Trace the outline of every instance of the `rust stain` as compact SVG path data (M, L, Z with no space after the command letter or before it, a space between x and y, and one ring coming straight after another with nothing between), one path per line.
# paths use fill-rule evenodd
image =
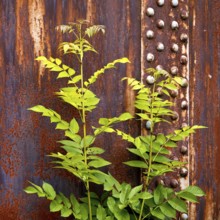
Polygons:
M44 3L46 3L42 0L37 1L35 0L28 0L28 14L30 33L33 40L34 46L34 57L35 57L46 54L45 53L45 44L46 36L44 26L45 4L44 6ZM44 71L44 69L42 65L40 63L39 68L39 72L38 81L39 87L41 84L41 76L43 75Z
M22 31L24 27L22 20L22 18L20 14L21 9L25 6L25 2L22 0L20 1L18 1L16 5L16 50L18 63L21 65L25 59L24 52L24 47L23 43L24 33Z

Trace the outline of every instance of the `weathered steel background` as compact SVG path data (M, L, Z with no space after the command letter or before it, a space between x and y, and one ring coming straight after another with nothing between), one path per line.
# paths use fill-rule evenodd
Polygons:
M191 154L190 153L191 165L191 182L198 184L204 189L207 195L200 203L197 207L196 211L192 208L191 213L192 219L216 220L220 220L220 167L219 163L220 155L220 137L219 133L220 129L220 0L214 0L210 1L206 0L195 0L193 1L189 1L190 15L190 71L189 70L190 76L190 120L192 124L202 124L208 126L208 129L198 132L190 142Z
M175 8L171 6L171 1L165 1L164 7L159 7L156 0L29 0L0 0L0 146L0 220L24 220L59 219L58 215L51 214L48 210L48 204L45 200L26 195L22 190L28 184L28 180L41 184L43 180L49 181L56 189L65 193L72 191L81 195L84 189L78 181L64 172L51 169L50 160L45 156L51 152L59 149L56 141L62 138L62 133L54 130L54 126L47 120L34 113L27 111L28 108L37 104L42 104L59 112L69 119L75 113L67 105L63 106L53 94L63 85L63 81L57 82L53 74L41 69L39 65L34 59L38 55L59 57L57 50L57 44L68 37L55 33L54 26L78 19L87 19L97 24L102 24L106 26L106 36L101 36L94 42L99 52L99 56L89 56L87 60L88 65L85 70L88 75L108 62L114 59L127 56L133 64L122 66L101 78L93 88L101 99L100 109L90 116L92 125L96 126L98 117L110 117L118 115L125 110L134 111L130 104L133 99L133 95L120 80L124 76L133 76L141 79L141 72L146 67L161 65L168 70L173 66L178 66L179 74L189 79L189 87L181 90L181 101L176 103L176 110L179 114L179 120L172 122L177 126L181 126L182 122L205 125L210 128L198 132L189 142L189 153L187 157L177 152L176 156L190 161L189 181L197 184L205 190L207 195L196 208L191 206L190 211L190 219L220 220L220 191L217 187L220 183L220 178L218 161L220 156L220 139L219 135L220 123L220 60L220 0L201 0L179 1L179 6ZM139 173L131 173L129 169L120 163L129 158L125 143L114 136L112 139L109 135L98 140L98 144L106 149L105 157L113 163L109 171L121 181L139 182ZM122 128L134 135L140 133L141 127L137 124L126 124ZM153 29L156 37L151 41L145 38L147 29ZM145 58L148 52L154 53L155 59L153 63L147 62ZM146 16L146 7L152 7L155 11L155 17ZM189 104L188 110L184 110L179 107L182 100L188 100ZM163 42L165 47L164 52L159 52L155 49L158 42ZM179 45L179 53L171 52L170 48L173 42ZM175 30L170 29L170 24L174 19L179 23L179 28ZM188 43L180 40L180 33L185 33L189 35ZM182 10L189 10L189 19L182 19L181 14ZM182 54L187 55L189 62L183 65L180 61ZM164 29L158 28L157 19L162 19L165 23ZM187 177L185 182L181 180L182 184L187 184Z

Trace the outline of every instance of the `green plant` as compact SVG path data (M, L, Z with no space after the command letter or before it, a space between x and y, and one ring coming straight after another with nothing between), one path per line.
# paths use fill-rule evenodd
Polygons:
M178 89L182 82L181 77L176 77L172 78L170 74L162 70L149 69L148 73L153 81L153 86L147 87L144 83L132 78L124 78L133 90L137 91L135 106L140 112L136 114L142 122L146 122L149 129L148 134L136 137L127 134L120 130L114 128L115 124L135 118L130 113L126 112L117 117L111 118L99 118L99 127L93 127L93 133L88 133L87 122L87 114L97 107L99 99L89 88L91 84L95 83L99 76L109 69L115 68L118 63L124 64L129 62L128 58L123 58L115 60L94 73L89 79L85 79L83 70L84 68L84 56L88 51L98 53L88 40L99 32L105 33L104 26L98 25L94 25L90 26L86 21L80 21L67 25L62 25L56 28L64 33L73 33L76 39L72 42L64 42L60 44L59 49L65 54L73 54L79 65L79 72L63 63L59 58L47 58L43 56L37 58L48 70L58 72L57 78L68 78L67 82L68 86L60 89L56 94L65 102L69 104L79 111L81 117L81 121L77 121L74 117L70 122L64 121L57 112L41 105L33 106L30 110L40 113L45 116L50 118L51 123L56 123L56 128L64 131L65 139L60 141L61 147L66 153L57 152L49 155L54 159L55 167L64 169L81 180L85 187L86 191L85 197L81 198L77 198L72 194L68 197L61 193L56 193L54 189L49 183L43 182L42 187L33 183L29 186L25 188L25 192L31 194L36 194L40 197L46 197L50 201L50 212L56 212L60 211L62 217L72 216L76 219L83 220L89 219L108 220L118 219L119 220L136 219L140 220L153 218L156 219L172 219L176 217L176 212L187 212L187 208L186 201L197 202L197 198L204 195L203 191L197 186L190 186L183 190L177 192L169 188L159 185L154 189L149 187L154 178L173 171L186 164L182 162L169 159L170 149L176 147L178 142L183 140L196 130L204 127L200 126L185 127L175 131L171 134L155 134L155 125L159 123L169 123L168 117L172 116L175 113L169 108L174 104L169 99L169 91ZM126 165L142 170L142 184L137 186L132 187L129 183L120 183L110 174L104 173L100 168L111 164L100 156L105 150L95 146L96 137L105 132L110 133L115 133L125 140L132 143L133 147L127 149L139 159L125 162ZM95 192L91 192L90 187L91 183L98 184L103 186L103 191L100 198ZM167 96L160 97L162 92ZM160 87L160 93L156 91Z

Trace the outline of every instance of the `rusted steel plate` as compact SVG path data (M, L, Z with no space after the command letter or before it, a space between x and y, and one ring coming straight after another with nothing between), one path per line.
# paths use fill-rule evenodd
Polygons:
M94 89L97 95L101 97L100 111L96 111L90 116L91 124L95 126L99 117L115 117L125 110L134 111L131 106L132 94L125 89L125 85L119 80L125 76L140 77L140 12L141 2L130 0L108 0L104 1L92 0L45 1L41 0L0 0L0 37L1 41L0 54L0 184L0 219L4 220L35 219L60 219L57 215L50 214L48 210L48 203L44 200L40 200L35 197L26 195L22 190L27 184L28 180L41 184L41 179L51 182L57 190L67 193L73 191L79 195L84 191L83 187L77 180L64 172L51 169L50 159L44 156L59 149L56 141L62 138L62 133L54 130L54 125L49 124L49 120L42 119L39 115L27 111L27 108L37 104L42 104L64 114L68 120L75 112L67 106L63 106L52 94L60 88L62 82L55 81L55 75L49 74L38 65L33 59L38 55L59 56L56 47L63 37L54 31L54 26L81 18L90 20L95 23L105 25L107 29L106 36L98 38L96 46L100 53L97 57L90 56L87 60L91 65L86 67L85 71L89 76L96 68L100 68L108 62L127 55L133 65L121 66L112 74L108 74L99 80ZM129 155L126 149L127 144L118 138L107 135L99 140L98 145L106 149L105 157L113 163L109 171L121 181L137 182L140 174L131 172L120 162L128 160ZM137 124L122 125L122 129L134 135L139 132Z
M160 1L150 0L148 1L142 0L142 36L141 40L142 44L142 78L145 84L147 75L145 70L148 68L164 69L174 76L180 76L188 80L188 25L189 21L188 17L189 15L188 10L188 1ZM172 125L166 124L162 124L157 127L157 132L170 133L175 129L178 129L188 123L188 87L180 89L178 93L173 93L171 99L175 104L173 109L179 115L175 118L171 118ZM161 177L166 186L172 186L174 181L178 183L177 189L186 187L189 181L188 176L183 178L180 174L181 171ZM179 144L178 148L173 150L172 159L178 158L177 159L188 162L188 158L187 154L181 150L183 146L188 148L188 142L185 141ZM143 133L146 133L145 123L143 126ZM183 55L185 60L183 61Z
M190 107L191 105L190 115L191 123L196 124L202 124L208 126L208 129L199 132L192 138L190 143L191 149L191 176L192 182L197 184L203 188L206 193L206 197L199 204L196 209L192 206L191 211L191 219L212 220L216 220L220 219L220 172L219 168L220 148L220 138L219 134L220 126L220 61L220 5L220 1L218 0L209 1L205 0L194 0L190 2L191 15L190 18L190 95Z

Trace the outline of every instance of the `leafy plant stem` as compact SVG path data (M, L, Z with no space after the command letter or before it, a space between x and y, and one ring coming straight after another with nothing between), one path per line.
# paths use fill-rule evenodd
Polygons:
M151 123L150 134L151 139L150 137L149 157L147 173L147 175L145 179L143 180L145 181L144 188L145 186L144 190L147 191L148 189L150 173L151 173L151 167L153 160L152 160L153 142L152 136L154 128L153 119L154 115L153 114L152 108L153 110L154 96L152 96L151 99L151 104L150 119ZM139 216L139 220L143 219L142 218L144 206L145 200L144 198L141 205L140 215ZM155 84L153 85L152 94L154 94L155 90Z
M82 35L81 30L82 28L80 24L79 30L81 31L79 31L80 37L79 35L80 45L81 52L80 55L80 65L81 83L81 91L84 95L84 80L83 63L83 52ZM92 214L91 203L90 188L90 184L88 178L86 178L86 185L87 195L88 203L89 215L89 219L92 220ZM84 100L83 100L82 104L82 117L83 127L83 131L84 141L87 133L86 124L86 116L85 111ZM84 142L84 159L86 167L87 167L88 163L87 162L87 150ZM83 98L84 99L84 96L83 97Z

